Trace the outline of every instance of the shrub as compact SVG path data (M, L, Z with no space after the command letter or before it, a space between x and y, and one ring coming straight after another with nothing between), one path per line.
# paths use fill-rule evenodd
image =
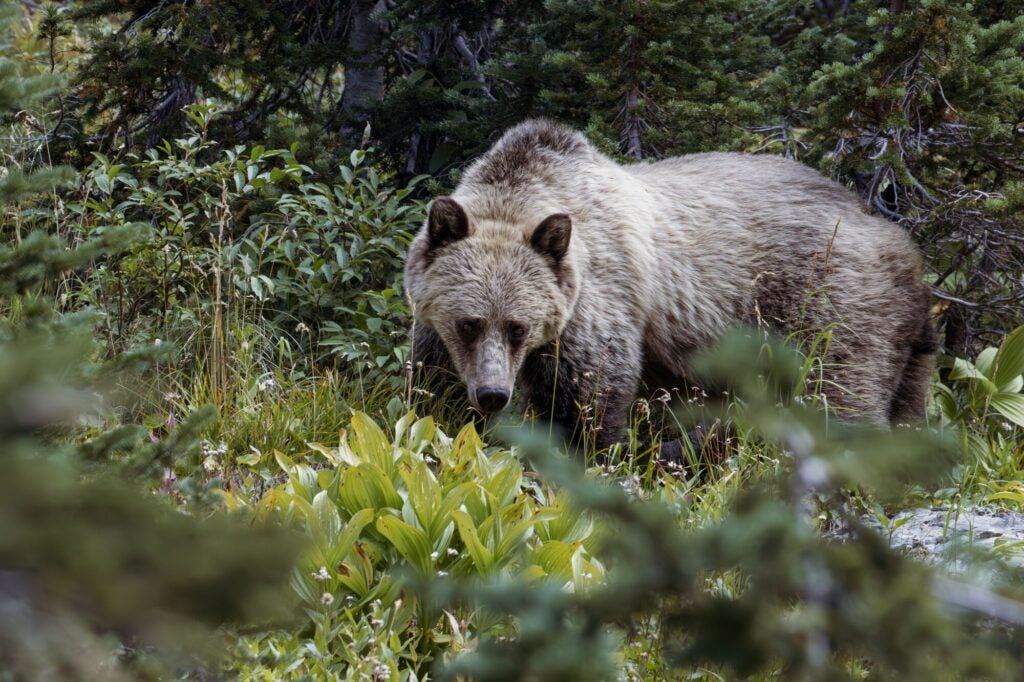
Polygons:
M195 106L187 109L194 128L188 137L166 142L122 164L97 153L94 162L81 176L78 189L65 206L71 217L62 222L76 239L87 239L114 225L140 221L151 226L149 238L118 257L103 260L66 284L70 306L91 306L104 313L104 332L111 354L141 340L176 339L184 346L186 360L209 367L225 360L240 343L241 326L256 324L263 329L266 349L276 349L278 358L302 364L307 359L320 363L336 360L344 369L373 382L388 378L400 383L406 352L406 307L401 291L401 251L424 217L421 204L408 197L417 180L402 188L389 188L359 149L351 154L348 165L338 166L339 183L317 178L290 150L238 146L218 152L206 134L216 108ZM41 224L53 219L53 213L39 214Z

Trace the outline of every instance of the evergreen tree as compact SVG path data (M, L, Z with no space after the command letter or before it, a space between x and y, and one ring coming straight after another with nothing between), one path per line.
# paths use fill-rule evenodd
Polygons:
M480 152L506 127L519 119L508 110L508 96L520 87L517 83L492 77L488 69L497 58L506 34L529 22L539 9L538 1L481 0L453 3L430 0L407 0L397 3L387 16L389 25L386 54L387 73L385 95L373 111L373 136L391 156L396 168L409 175L420 173L443 174Z
M19 60L17 52L10 43L11 33L9 27L20 18L20 12L12 5L0 6L0 125L11 128L37 112L37 107L44 107L48 97L56 92L60 84L60 78L53 74L26 74L23 60ZM5 168L0 177L0 207L12 204L21 197L50 188L57 184L70 178L71 170L64 168L44 168L31 172L12 164Z
M319 125L335 116L338 105L336 68L348 51L349 28L367 17L352 16L363 5L338 0L265 2L238 0L202 4L201 8L186 0L158 3L84 0L76 5L73 15L78 22L119 22L116 32L92 34L93 46L75 79L77 97L72 103L78 115L79 133L72 141L80 145L147 147L182 133L187 123L182 108L201 99L214 98L227 111L217 137L231 143L264 136L278 124L289 125L274 117L285 111L319 130ZM346 106L358 107L351 94ZM362 96L380 95L371 91Z
M750 85L764 68L762 62L767 45L752 22L759 4L742 0L717 0L711 3L625 0L610 2L546 2L545 16L526 32L526 46L518 55L522 71L534 71L541 92L534 102L534 111L576 123L608 149L636 159L716 149L740 149L752 139L746 129L765 115L760 106L750 96Z

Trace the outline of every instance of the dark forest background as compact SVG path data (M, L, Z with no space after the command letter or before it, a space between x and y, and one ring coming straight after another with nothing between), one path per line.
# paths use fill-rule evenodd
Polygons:
M869 205L913 233L929 255L937 304L942 306L946 349L960 355L1020 321L1024 184L1024 72L1020 19L1024 6L1011 0L963 2L772 1L482 2L367 1L261 2L80 2L68 9L65 21L99 22L89 54L80 57L59 120L51 122L49 150L81 163L94 151L144 149L186 133L185 105L215 100L222 111L210 135L224 145L253 143L284 147L297 140L309 163L326 175L352 148L374 146L388 170L401 180L425 173L447 186L467 160L482 152L503 129L528 116L545 116L574 124L611 154L639 160L710 150L736 150L793 156L854 187Z

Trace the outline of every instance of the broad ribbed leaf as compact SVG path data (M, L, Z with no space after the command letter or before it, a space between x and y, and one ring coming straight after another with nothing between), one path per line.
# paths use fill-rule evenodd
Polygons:
M1001 390L1017 377L1024 374L1024 324L1009 334L1003 342L996 357L994 373L992 377L993 381Z
M420 524L423 528L430 528L435 514L441 503L442 498L441 489L432 472L423 461L415 461L409 466L403 463L400 473L408 492L408 500Z
M343 473L339 484L339 496L342 508L351 514L363 509L379 509L388 507L401 510L403 503L390 479L376 466L372 464L362 464L347 470Z
M458 528L460 536L478 570L483 574L488 573L493 565L493 557L491 553L481 542L472 518L462 510L456 510L452 514Z
M317 543L325 546L335 541L341 533L342 527L342 521L336 505L329 497L327 491L321 491L315 495L312 504L313 516L309 521L309 527L314 539Z
M383 515L377 520L376 529L388 539L404 559L424 573L430 573L432 569L431 550L425 534L420 530L408 524L399 518L391 515Z
M449 490L445 493L428 530L430 537L436 539L451 523L452 513L460 506L470 493L476 489L476 484L472 482L465 482Z
M468 467L477 460L479 454L482 450L483 444L472 421L460 430L452 445L451 451L447 454L445 464L453 469L456 475L462 475Z
M341 533L336 542L337 547L344 551L342 556L348 552L359 538L364 528L374 521L375 511L372 509L363 509L353 515L345 525Z
M933 386L934 394L934 400L939 406L942 413L945 418L951 421L955 420L959 410L955 396L950 388L941 383L937 383Z
M991 397L990 404L991 408L996 410L999 414L1020 427L1024 427L1024 394L998 393Z
M349 446L362 461L374 463L390 477L394 472L394 460L390 443L382 430L369 416L362 412L356 412L351 419L352 433L348 441Z
M993 369L995 364L995 360L998 350L994 347L987 347L977 357L973 365L988 378L991 379L993 375Z
M330 464L336 467L344 463L342 458L339 453L338 449L327 446L321 443L313 442L307 442L306 446L324 456Z
M547 541L534 553L534 560L544 571L549 576L568 580L572 578L573 572L572 560L573 556L580 546L578 543L565 543L558 541Z
M972 363L964 359L956 358L952 369L949 376L951 380L970 380L978 382L988 394L995 394L999 388L987 377Z
M436 426L432 417L428 416L416 421L411 428L407 444L408 448L414 452L419 452L428 444L433 441L436 430Z

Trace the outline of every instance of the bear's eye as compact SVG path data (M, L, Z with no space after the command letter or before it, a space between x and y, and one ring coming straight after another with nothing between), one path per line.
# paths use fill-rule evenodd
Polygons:
M478 319L464 319L456 323L456 328L459 335L464 341L471 341L481 334L483 326L482 321Z
M511 341L518 343L525 339L527 332L527 327L520 323L513 322L508 325L508 334Z

